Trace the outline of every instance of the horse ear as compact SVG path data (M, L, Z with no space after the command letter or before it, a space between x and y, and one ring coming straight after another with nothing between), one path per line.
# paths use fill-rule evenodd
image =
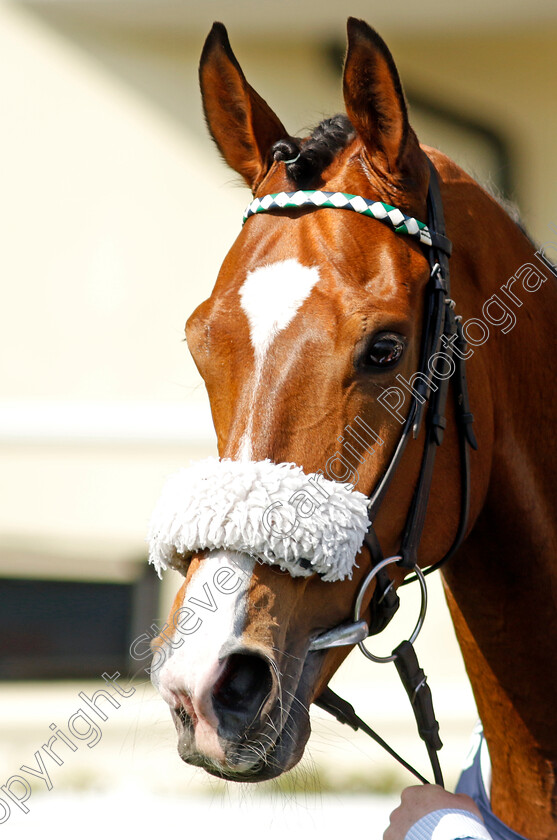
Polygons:
M271 147L276 141L288 137L288 133L278 118L267 104L248 83L231 48L226 29L223 24L216 22L213 26L205 42L199 66L199 76L205 117L210 132L225 161L240 174L253 190L269 169L269 154Z
M349 17L347 26L348 34L348 46L344 71L343 88L346 111L349 118L364 144L370 158L382 169L393 175L406 168L404 159L411 146L418 147L417 139L409 124L406 104L398 72L391 54L382 38L363 21Z

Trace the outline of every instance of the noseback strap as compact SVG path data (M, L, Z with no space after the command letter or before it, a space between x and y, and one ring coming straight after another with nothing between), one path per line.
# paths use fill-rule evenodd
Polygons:
M150 531L150 560L160 573L169 566L181 567L183 561L197 551L222 549L249 554L261 562L276 565L296 577L317 573L327 582L351 578L353 566L369 524L367 497L348 484L327 479L318 473L306 473L297 465L290 463L273 464L270 460L245 462L214 458L207 458L179 471L167 480L152 517Z

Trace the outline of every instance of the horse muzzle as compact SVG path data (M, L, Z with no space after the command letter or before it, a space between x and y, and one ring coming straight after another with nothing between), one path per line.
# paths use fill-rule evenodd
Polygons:
M297 693L305 693L298 674L281 674L272 656L257 649L244 648L235 650L209 669L193 690L186 691L181 674L170 665L161 672L157 687L169 706L178 735L178 753L186 763L202 767L211 774L231 780L258 781L275 777L291 767L298 761L309 735L309 719L306 699L300 700Z

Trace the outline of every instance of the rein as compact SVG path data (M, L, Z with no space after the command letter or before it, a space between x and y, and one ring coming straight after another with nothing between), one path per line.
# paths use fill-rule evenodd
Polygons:
M450 291L449 259L453 245L445 234L445 224L438 174L429 158L430 175L427 202L428 220L426 224L387 204L344 193L316 191L283 192L254 199L245 212L244 223L254 214L296 208L330 208L350 210L382 222L395 232L410 236L426 246L430 268L419 367L407 417L397 447L382 477L370 495L368 505L370 523L364 541L371 555L372 569L362 583L356 599L353 622L343 623L312 640L309 650L316 651L357 643L363 654L377 662L393 661L411 702L419 733L426 745L436 784L444 785L437 753L442 746L426 676L419 666L412 644L423 625L427 603L426 575L440 568L457 550L466 534L470 499L470 468L468 447L478 448L472 428L473 416L470 411L464 355L467 347L459 317L454 314L455 304ZM436 451L443 441L446 420L445 413L450 380L453 387L461 469L461 498L459 524L452 544L445 556L422 573L417 564L417 554L423 531L431 487ZM373 524L410 437L416 438L425 422L425 441L419 475L403 530L398 556L384 558ZM389 657L377 657L364 646L365 638L378 634L387 626L399 607L399 598L386 569L392 563L415 573L402 584L419 580L422 594L420 617L410 640L402 642ZM314 702L342 722L369 735L424 784L428 781L403 759L355 714L353 707L327 687ZM432 387L428 363L443 347L443 356L450 361L450 375L437 376L437 387ZM371 620L369 624L361 619L360 611L365 593L374 578L376 585L370 604Z

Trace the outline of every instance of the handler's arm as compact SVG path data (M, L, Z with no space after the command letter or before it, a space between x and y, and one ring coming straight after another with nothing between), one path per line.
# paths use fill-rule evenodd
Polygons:
M385 831L383 840L430 840L435 830L435 840L493 840L483 822L479 811L473 800L468 796L449 793L437 785L421 785L407 788L402 792L401 803L397 809L391 813L389 828Z

